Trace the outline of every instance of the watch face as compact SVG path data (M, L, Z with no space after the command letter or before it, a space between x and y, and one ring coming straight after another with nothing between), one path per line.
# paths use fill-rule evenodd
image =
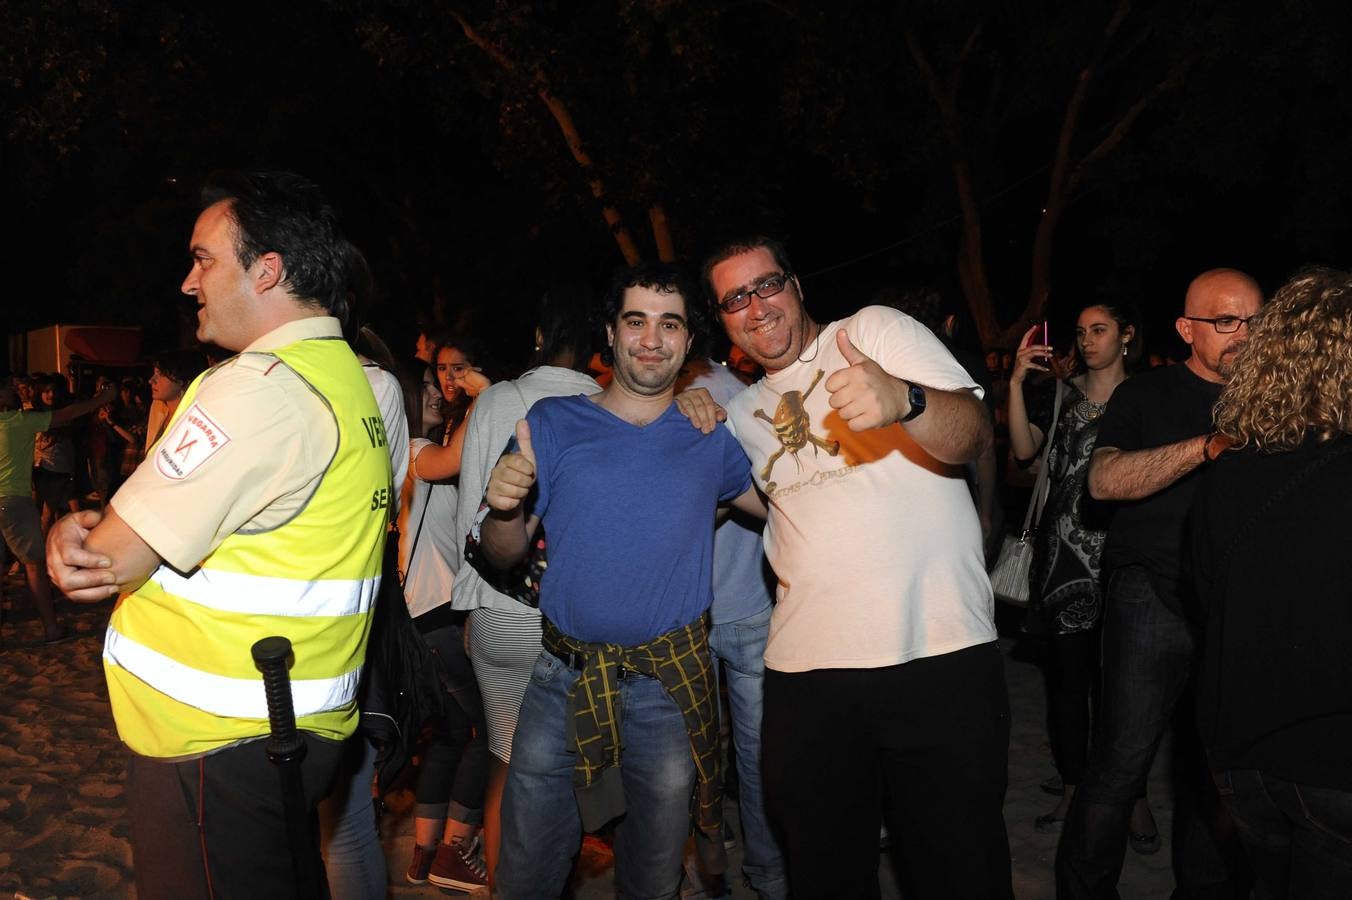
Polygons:
M910 421L922 413L926 407L926 395L922 386L907 382L908 386L908 399L911 407L907 414L900 420L903 422Z

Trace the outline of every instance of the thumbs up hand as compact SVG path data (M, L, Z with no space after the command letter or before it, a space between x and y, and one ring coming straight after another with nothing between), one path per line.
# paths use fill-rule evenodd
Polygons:
M517 421L516 434L518 448L516 452L504 454L492 470L486 490L485 498L490 508L496 511L508 513L516 511L534 484L536 477L536 462L528 423L525 419Z
M837 410L850 429L856 432L888 425L898 421L909 409L905 384L885 371L873 360L853 345L844 328L837 330L836 338L838 347L848 366L833 372L825 382L831 406Z

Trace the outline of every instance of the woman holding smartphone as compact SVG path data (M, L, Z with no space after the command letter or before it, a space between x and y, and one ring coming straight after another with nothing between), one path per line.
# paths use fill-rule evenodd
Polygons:
M1050 814L1036 817L1035 828L1041 833L1059 832L1086 764L1090 737L1090 692L1096 676L1104 591L1101 575L1101 556L1107 530L1103 510L1089 497L1086 485L1089 462L1096 442L1099 420L1112 394L1141 355L1140 331L1125 308L1103 302L1086 307L1078 314L1075 335L1073 376L1051 379L1045 388L1026 388L1029 371L1051 372L1052 348L1043 322L1026 331L1011 372L1008 411L1011 452L1025 466L1039 455L1050 427L1056 388L1061 392L1060 416L1048 458L1048 495L1036 536L1030 576L1030 603L1050 634L1051 658L1048 668L1049 737L1063 786L1060 803ZM1138 800L1131 822L1131 844L1138 852L1152 853L1160 848L1158 832L1144 796Z
M432 357L445 424L440 443L415 437L410 443L411 492L401 537L401 563L405 571L404 592L414 624L441 665L440 675L448 693L446 715L431 720L431 739L423 755L415 795L413 854L404 878L411 884L432 882L435 886L468 892L488 882L476 836L482 824L489 755L482 697L465 647L465 613L452 609L452 593L464 532L456 520L457 484L469 412L479 393L492 383L482 372L489 361L472 337L446 335L437 341Z

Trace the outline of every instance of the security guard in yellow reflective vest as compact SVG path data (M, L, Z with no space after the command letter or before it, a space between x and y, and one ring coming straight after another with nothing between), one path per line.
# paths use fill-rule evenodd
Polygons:
M357 724L356 695L380 573L391 473L380 416L370 388L340 329L347 302L346 264L354 250L338 233L332 210L312 183L285 173L219 175L207 186L191 242L192 265L181 289L198 300L198 339L239 353L201 376L189 388L159 442L115 496L105 514L78 513L60 520L48 537L49 567L57 584L77 601L121 594L108 627L104 656L110 699L120 737L131 750L127 789L138 897L295 897L279 779L260 742L269 732L265 693L249 649L261 637L283 634L293 643L292 687L296 717L308 743L302 776L310 812L329 788L338 765L340 745Z

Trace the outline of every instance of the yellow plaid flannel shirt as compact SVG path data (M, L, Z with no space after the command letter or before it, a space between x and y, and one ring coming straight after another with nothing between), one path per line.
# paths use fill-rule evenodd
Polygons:
M695 800L696 845L706 870L712 875L726 872L726 854L722 841L722 789L717 690L704 617L633 647L583 642L564 634L546 616L543 621L543 646L561 660L581 662L581 672L569 695L569 742L578 752L573 781L585 830L594 830L624 811L622 790L618 788L621 747L618 683L621 668L657 679L682 712L697 773Z

